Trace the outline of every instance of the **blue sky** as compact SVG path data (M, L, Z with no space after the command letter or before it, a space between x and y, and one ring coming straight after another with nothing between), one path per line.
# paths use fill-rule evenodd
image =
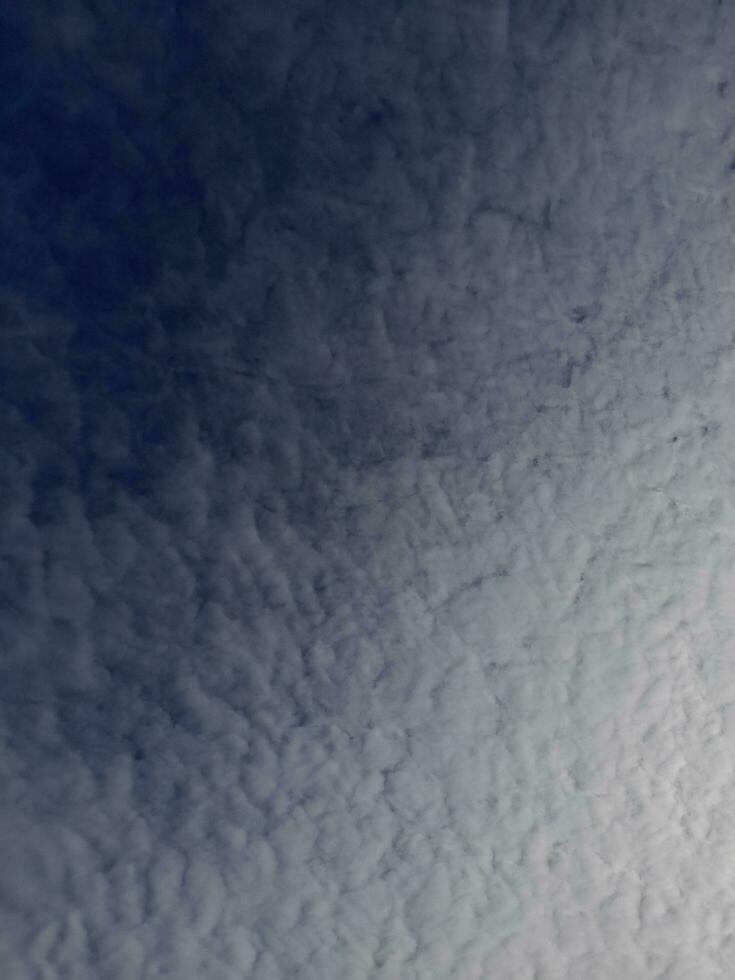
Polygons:
M733 744L735 729L732 388L735 369L732 284L735 20L726 5L689 3L260 3L35 3L4 13L1 190L7 243L0 260L2 355L0 666L0 971L4 978L280 980L486 980L682 980L727 977L732 960Z

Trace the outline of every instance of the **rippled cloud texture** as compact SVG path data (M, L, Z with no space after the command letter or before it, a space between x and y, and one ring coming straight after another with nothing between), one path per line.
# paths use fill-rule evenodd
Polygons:
M734 113L735 13L729 4L682 2L420 2L31 0L3 14L2 452L0 958L2 980L427 980L693 980L732 976L735 929L735 454Z

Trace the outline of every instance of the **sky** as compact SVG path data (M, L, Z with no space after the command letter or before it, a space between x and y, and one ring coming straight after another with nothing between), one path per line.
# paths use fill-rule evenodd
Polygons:
M1 13L0 199L5 241L0 260L0 976L14 980L710 980L731 977L735 943L735 309L735 8L725 2L614 0L203 0L31 0Z

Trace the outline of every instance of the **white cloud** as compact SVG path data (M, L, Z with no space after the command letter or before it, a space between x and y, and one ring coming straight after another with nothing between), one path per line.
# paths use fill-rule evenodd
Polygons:
M19 25L36 57L7 75L26 101L8 101L19 148L2 177L18 248L5 262L3 506L0 868L2 977L365 980L727 977L735 902L731 879L735 705L730 402L733 379L730 267L730 13L681 2L654 11L605 3L581 12L556 4L334 6L218 4L107 16L77 3Z

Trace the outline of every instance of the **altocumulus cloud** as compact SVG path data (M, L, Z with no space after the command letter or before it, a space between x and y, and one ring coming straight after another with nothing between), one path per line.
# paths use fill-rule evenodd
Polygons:
M735 930L735 734L734 291L732 286L735 14L717 3L556 2L133 2L31 0L3 13L2 487L0 961L3 980L198 980L703 979L730 976Z

